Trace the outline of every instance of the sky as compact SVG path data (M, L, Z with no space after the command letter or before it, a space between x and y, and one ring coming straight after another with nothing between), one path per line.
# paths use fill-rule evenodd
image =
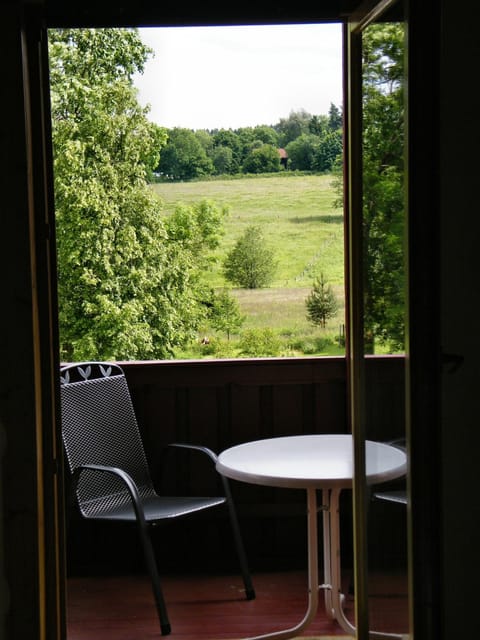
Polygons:
M260 125L274 125L294 111L304 110L313 115L327 114L331 103L341 108L342 93L341 24L311 24L305 25L140 28L141 41L155 51L155 56L147 62L144 74L133 77L140 103L151 107L149 119L166 128L180 127L194 129L236 128Z

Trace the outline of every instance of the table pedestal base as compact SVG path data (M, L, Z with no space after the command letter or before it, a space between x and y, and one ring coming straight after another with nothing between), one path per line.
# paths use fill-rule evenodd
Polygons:
M322 494L322 503L319 508L317 501L317 490L313 488L307 488L307 500L308 514L307 518L308 532L308 605L304 618L295 626L287 629L252 637L245 640L258 640L269 639L281 640L295 637L301 632L312 622L316 615L318 607L318 596L320 588L324 591L325 605L326 612L332 619L336 620L345 632L356 638L356 628L346 617L343 608L344 596L341 590L339 513L339 503L340 489L323 489ZM323 513L324 561L324 583L319 586L318 571L318 532L317 520L320 509ZM372 640L408 640L409 635L370 631L368 636Z

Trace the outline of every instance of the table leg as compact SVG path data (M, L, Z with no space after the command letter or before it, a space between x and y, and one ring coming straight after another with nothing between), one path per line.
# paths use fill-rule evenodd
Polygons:
M301 631L307 627L314 618L316 614L318 606L318 543L317 520L317 506L316 489L310 487L307 491L308 525L308 606L304 617L299 624L291 628L249 638L246 640L260 640L269 639L281 640L291 638L297 636Z
M331 530L330 505L330 490L325 488L322 493L323 527L323 547L324 569L324 583L318 587L324 590L325 609L326 613L331 619L335 618L332 600L332 558L330 534Z
M327 613L340 624L343 630L352 636L356 638L356 629L346 617L343 608L344 596L341 590L340 536L339 525L339 503L340 489L323 490L321 510L323 511L324 571L324 584L319 586L318 565L318 538L317 521L319 508L317 502L317 489L308 487L307 491L308 525L308 606L304 618L296 626L286 629L248 638L247 640L285 640L295 637L309 625L316 615L318 606L318 593L320 588L325 589L325 603ZM408 635L395 634L371 631L368 636L372 640L408 640Z
M339 505L340 489L324 489L322 493L323 523L324 561L324 584L319 586L325 590L325 607L327 615L336 620L345 631L353 636L356 632L355 628L346 617L343 608L345 597L341 589L340 535L339 524Z

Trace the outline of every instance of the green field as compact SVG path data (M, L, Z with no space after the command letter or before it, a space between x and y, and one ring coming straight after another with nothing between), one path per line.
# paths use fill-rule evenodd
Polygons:
M270 246L274 249L278 267L276 278L269 289L249 290L237 289L233 290L247 319L242 329L269 327L282 337L285 347L282 352L300 354L305 353L305 343L308 353L344 353L334 344L325 351L324 338L338 335L340 326L344 324L344 239L342 210L334 207L335 193L330 175L315 175L276 174L268 176L198 182L172 183L159 183L152 186L163 202L167 216L179 202L187 203L208 199L228 208L229 214L225 222L225 233L221 246L217 252L217 263L212 272L206 275L208 282L215 287L226 287L221 268L223 259L247 226L255 224L261 227ZM311 290L313 281L321 271L333 288L339 301L339 314L329 321L325 330L312 326L306 318L305 299Z

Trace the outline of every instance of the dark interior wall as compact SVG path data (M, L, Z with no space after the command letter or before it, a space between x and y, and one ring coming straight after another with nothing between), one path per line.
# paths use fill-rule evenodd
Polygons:
M468 634L470 616L475 609L475 597L478 587L476 577L480 570L480 500L478 495L480 436L478 405L478 386L480 381L479 282L479 249L480 227L478 182L479 166L478 150L480 139L478 132L478 115L480 111L480 98L472 78L472 68L478 67L480 48L477 22L469 19L470 12L460 11L453 2L443 1L443 36L441 58L442 67L440 144L441 148L441 204L438 221L441 229L441 281L442 285L441 340L444 353L459 356L457 369L449 360L444 367L442 394L441 448L443 465L439 480L442 488L442 517L444 569L443 591L445 639Z

